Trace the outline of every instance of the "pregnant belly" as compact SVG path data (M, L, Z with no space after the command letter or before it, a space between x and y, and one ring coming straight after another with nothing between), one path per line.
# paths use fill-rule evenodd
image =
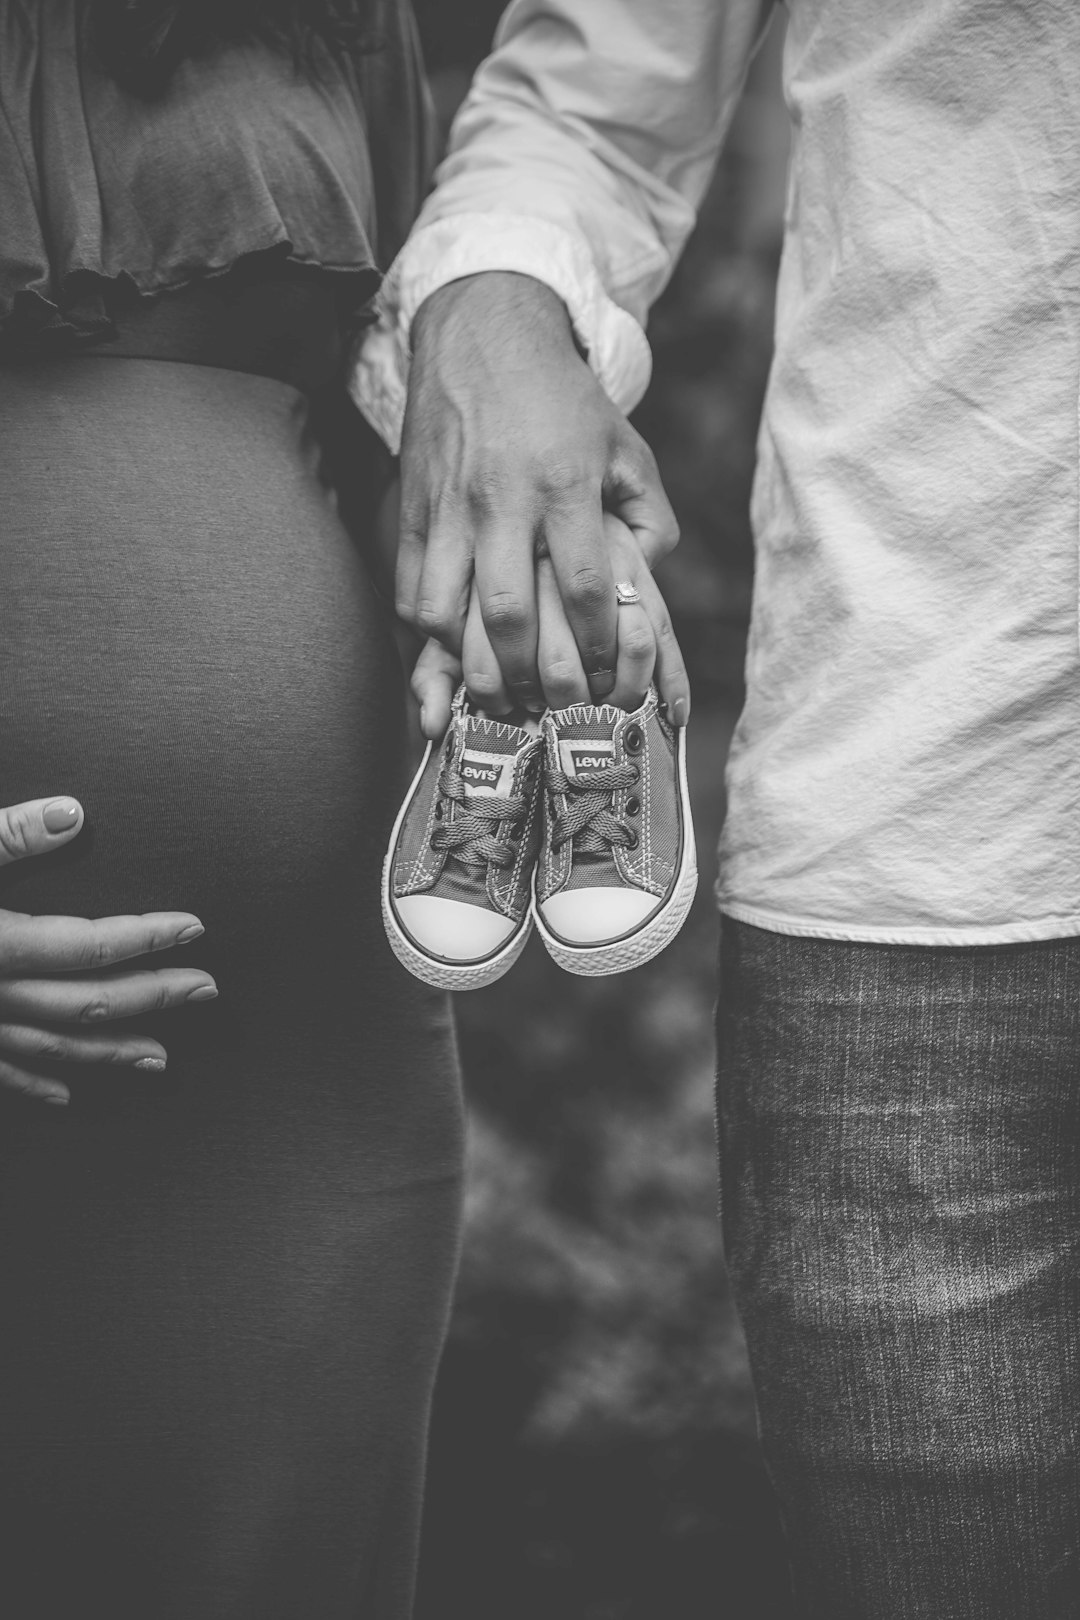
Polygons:
M271 937L292 940L281 971L302 974L312 954L377 928L378 862L405 771L400 681L391 636L363 564L318 477L303 396L282 383L223 370L159 361L78 357L0 370L0 754L3 802L61 791L77 794L87 810L87 830L67 852L7 869L0 880L0 906L91 914L182 907L202 916L215 949L241 968Z

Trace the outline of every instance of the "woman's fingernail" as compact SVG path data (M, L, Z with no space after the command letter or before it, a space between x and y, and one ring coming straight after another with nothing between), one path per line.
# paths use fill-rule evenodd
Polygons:
M176 944L185 944L193 941L205 933L205 927L199 923L186 926L177 936L176 939Z
M161 1073L166 1070L166 1059L157 1057L147 1056L136 1061L134 1068L144 1071Z
M59 1106L66 1106L70 1100L69 1094L65 1093L55 1093L51 1092L43 1095L42 1100L50 1105Z
M679 697L671 707L671 720L675 727L679 728L686 725L689 717L689 707L686 698Z
M591 695L595 698L604 698L612 692L616 683L616 676L614 671L600 670L588 676L588 682Z
M426 706L421 704L419 716L420 725L422 732L427 733L427 713Z
M44 809L42 818L46 830L54 835L68 831L77 824L79 817L79 805L70 799L63 798L51 802Z
M191 991L186 998L187 1001L192 1002L206 1001L218 997L218 991L215 985L202 985Z

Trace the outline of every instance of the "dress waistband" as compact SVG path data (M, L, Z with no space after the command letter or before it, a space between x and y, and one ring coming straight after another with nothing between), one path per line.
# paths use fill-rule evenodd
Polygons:
M255 277L235 271L148 298L110 284L107 306L113 329L92 343L62 344L64 354L179 361L241 371L285 382L309 394L320 390L339 374L345 347L346 312L355 323L356 285L339 288L332 272L291 273L279 264L273 273ZM36 354L59 352L56 343L23 346L11 357L24 361Z

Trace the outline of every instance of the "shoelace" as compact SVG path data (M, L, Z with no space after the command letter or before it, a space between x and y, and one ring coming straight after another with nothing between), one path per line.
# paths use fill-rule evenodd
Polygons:
M611 796L616 790L633 785L639 778L638 768L628 763L584 773L576 778L570 778L557 768L549 768L545 776L549 793L566 796L566 809L556 814L551 834L552 848L557 850L570 839L576 852L609 855L613 846L628 848L636 843L636 836L611 811Z
M459 772L449 768L442 774L439 784L440 795L460 808L454 819L435 828L431 838L432 847L447 852L466 866L484 867L488 862L502 868L512 864L517 854L517 845L501 832L505 825L523 821L529 808L523 796L489 796L469 793Z

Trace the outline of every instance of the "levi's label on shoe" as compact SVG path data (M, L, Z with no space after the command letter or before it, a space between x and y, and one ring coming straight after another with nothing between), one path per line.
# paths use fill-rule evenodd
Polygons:
M563 737L558 742L560 764L565 775L575 780L583 774L607 769L613 764L615 756L615 745L612 739L570 739Z
M468 748L462 752L459 769L462 780L469 793L510 796L517 754L491 753Z

